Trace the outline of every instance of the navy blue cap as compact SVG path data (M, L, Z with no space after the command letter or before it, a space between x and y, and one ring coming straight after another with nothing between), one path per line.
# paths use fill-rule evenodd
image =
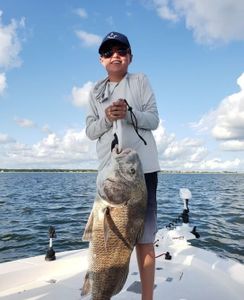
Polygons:
M124 45L128 48L130 48L130 44L127 37L123 34L116 32L111 32L106 35L101 44L98 51L99 51L99 54L101 54L103 49L109 44L112 43L120 43Z

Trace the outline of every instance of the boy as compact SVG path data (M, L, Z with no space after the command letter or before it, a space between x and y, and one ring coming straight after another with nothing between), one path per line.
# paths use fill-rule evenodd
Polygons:
M96 84L91 91L89 98L89 109L86 121L86 133L89 138L93 140L97 139L97 153L100 164L98 171L101 171L110 159L111 151L111 144L114 138L113 124L120 120L122 134L119 139L120 146L123 148L131 148L136 150L141 160L146 181L148 196L147 214L145 220L145 226L143 235L136 246L138 265L141 277L142 291L142 300L152 300L153 296L155 265L155 256L153 243L157 229L157 204L156 200L157 178L157 173L160 169L158 159L156 144L151 131L157 128L159 121L158 113L155 98L147 78L144 74L132 74L128 73L128 67L132 60L132 54L130 44L126 36L117 32L110 32L103 40L99 48L100 61L106 70L108 76ZM132 110L133 116L131 110L127 111L127 103Z

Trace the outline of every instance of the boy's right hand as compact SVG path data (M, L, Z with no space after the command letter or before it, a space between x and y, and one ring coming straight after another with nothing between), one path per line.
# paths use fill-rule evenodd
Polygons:
M124 100L125 99L118 99L118 100L112 103L112 105L108 106L105 110L106 117L112 122L120 119L124 119L126 117L127 109L127 105Z

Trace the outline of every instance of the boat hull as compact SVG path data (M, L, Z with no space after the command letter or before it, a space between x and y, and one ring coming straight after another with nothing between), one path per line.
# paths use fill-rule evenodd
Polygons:
M171 231L168 237L162 229L157 236L157 242L155 246L156 256L156 264L154 298L156 300L177 300L181 299L194 300L218 299L225 300L242 300L244 293L244 265L233 260L216 255L214 252L204 250L190 245L183 236L176 231ZM0 299L10 300L32 299L30 300L41 299L66 299L90 299L86 297L81 298L80 294L80 290L88 265L87 257L88 253L87 249L69 251L56 254L56 260L49 262L45 261L45 256L38 256L0 264ZM133 252L130 264L130 269L128 278L122 291L112 299L121 300L139 300L141 296L140 293L140 282L135 253ZM166 250L172 256L172 260L165 260L165 254Z

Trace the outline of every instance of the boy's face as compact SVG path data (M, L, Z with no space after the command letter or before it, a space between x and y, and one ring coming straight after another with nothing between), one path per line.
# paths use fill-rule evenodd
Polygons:
M128 67L131 61L132 57L130 50L125 46L121 44L116 44L118 45L113 45L106 47L100 57L100 60L101 64L105 67L109 75L124 76L126 72L127 74Z

